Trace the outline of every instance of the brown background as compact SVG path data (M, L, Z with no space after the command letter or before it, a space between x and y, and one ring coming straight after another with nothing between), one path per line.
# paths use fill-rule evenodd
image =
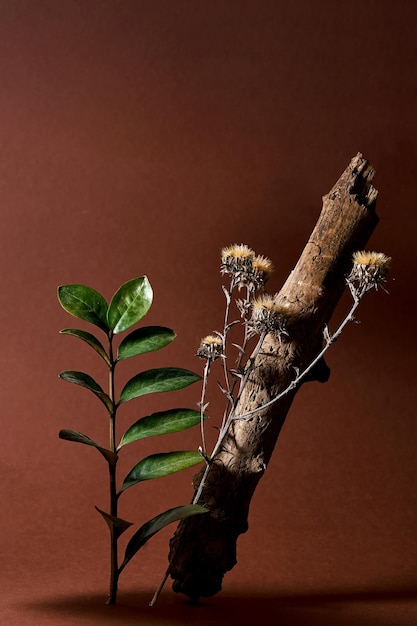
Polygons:
M416 119L416 3L383 1L163 0L0 0L0 155L2 299L1 402L1 614L3 624L87 624L111 622L123 624L249 623L270 614L282 624L319 625L417 624L417 545L415 373ZM139 370L164 365L201 368L194 354L201 336L221 326L223 300L218 269L221 246L243 241L272 259L277 268L269 288L277 291L295 262L318 216L322 199L358 150L375 165L380 223L369 245L394 257L388 291L370 294L360 308L360 325L351 325L327 357L333 372L328 385L307 384L297 396L266 474L252 502L249 532L238 541L238 565L225 578L223 592L197 609L166 587L156 608L146 606L165 569L170 528L152 540L121 578L120 607L104 607L107 588L107 530L92 505L107 507L106 466L95 450L57 440L58 429L73 427L101 440L108 434L104 410L88 392L58 380L58 371L83 368L105 385L99 358L77 340L57 334L59 329L75 323L56 303L56 285L71 282L87 283L109 298L122 282L147 273L155 291L154 305L145 322L172 326L178 339L162 352L121 364L118 385ZM127 494L120 514L138 524L166 508L190 501L192 471L136 487ZM199 390L196 386L170 396L136 400L121 410L121 429L149 411L197 402ZM195 431L131 446L121 462L121 476L141 455L200 443Z

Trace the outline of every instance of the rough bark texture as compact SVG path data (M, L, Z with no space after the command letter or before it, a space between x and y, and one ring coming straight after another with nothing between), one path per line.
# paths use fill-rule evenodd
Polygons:
M317 223L295 267L277 296L280 302L285 302L289 309L291 323L289 336L278 341L268 334L256 359L254 369L242 395L236 413L241 415L263 405L288 386L294 378L294 367L303 370L321 350L324 324L329 321L345 285L345 277L351 265L353 251L363 249L378 221L375 210L377 192L371 184L374 171L360 153L351 162L333 188L323 199L323 208ZM247 530L249 505L255 489L267 466L297 388L277 402L246 420L233 421L223 441L222 447L213 460L199 502L208 506L210 513L181 521L170 543L169 573L173 579L173 591L184 593L193 600L213 595L221 589L224 574L236 564L236 542L239 535ZM308 379L324 382L328 379L329 370L323 361L317 366ZM195 489L201 478L201 474L196 477Z

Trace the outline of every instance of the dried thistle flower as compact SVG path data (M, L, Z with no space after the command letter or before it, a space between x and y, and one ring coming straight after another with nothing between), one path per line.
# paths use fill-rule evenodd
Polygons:
M353 295L357 297L373 288L377 289L385 283L387 274L391 263L391 258L383 253L370 251L358 251L353 254L353 266L347 280L349 286Z
M252 315L250 323L250 327L252 331L258 334L267 333L272 333L280 340L283 334L288 335L287 329L289 317L287 307L283 304L277 304L273 296L268 294L264 294L252 302Z
M266 257L261 255L257 255L252 261L252 270L253 280L257 287L263 287L273 272L274 271L274 267L270 259Z
M224 248L221 255L221 274L228 274L232 276L232 285L240 288L246 285L252 291L262 288L274 270L273 264L268 258L261 255L255 255L255 252L248 246L244 244L235 244L235 245Z
M255 252L248 246L244 244L235 244L233 245L222 249L221 256L221 273L231 275L234 285L239 285L239 287L246 283L247 283L247 277L252 267L252 261L255 257Z
M218 336L212 335L208 335L201 340L199 348L197 352L197 356L208 360L213 361L223 356L223 343L222 339Z

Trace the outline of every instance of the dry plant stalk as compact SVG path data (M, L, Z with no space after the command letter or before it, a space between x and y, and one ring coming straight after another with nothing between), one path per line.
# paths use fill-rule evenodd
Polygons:
M195 600L216 594L221 588L224 574L236 564L236 544L238 536L248 529L248 511L254 491L268 464L285 419L297 391L306 380L328 381L329 370L322 357L324 336L327 348L336 337L330 336L327 325L346 285L353 253L364 248L378 221L375 211L377 192L371 183L375 171L360 153L355 156L332 189L323 199L323 208L316 225L295 267L274 300L286 310L289 333L263 333L261 343L249 359L250 372L235 409L235 418L228 422L221 441L216 447L206 467L196 477L194 482L195 492L193 502L208 506L209 514L182 520L170 544L168 575L173 578L173 589ZM307 375L298 375L307 370Z

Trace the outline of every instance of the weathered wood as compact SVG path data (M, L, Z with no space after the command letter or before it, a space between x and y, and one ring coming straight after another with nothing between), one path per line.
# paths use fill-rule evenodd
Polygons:
M294 367L302 371L321 350L324 325L329 321L345 285L345 277L351 264L352 252L364 248L378 220L375 210L377 192L371 184L374 172L364 157L359 153L351 162L333 188L323 199L323 207L317 223L295 267L277 296L278 301L287 304L291 330L278 341L268 334L256 359L254 368L238 404L236 415L242 415L265 404L285 388L294 378ZM199 502L208 506L210 511L207 515L193 517L182 521L170 543L169 574L174 580L173 591L184 593L192 599L214 595L221 589L224 574L236 564L236 538L248 528L248 511L254 491L267 466L283 424L297 389L293 390L276 403L245 420L236 420L232 422L219 451L213 459ZM325 382L330 374L327 366L322 361L307 379ZM201 479L201 473L195 479L195 489Z

